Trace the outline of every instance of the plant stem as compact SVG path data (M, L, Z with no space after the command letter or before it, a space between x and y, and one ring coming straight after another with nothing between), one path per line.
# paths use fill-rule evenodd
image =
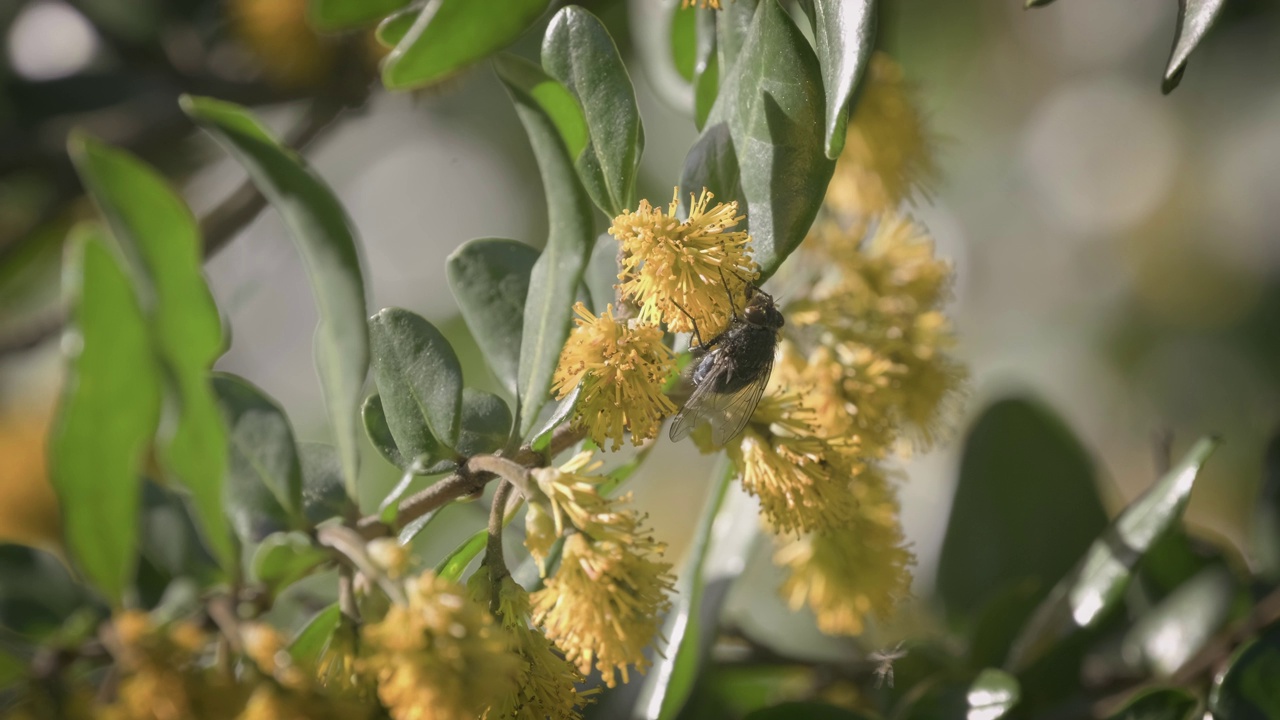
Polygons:
M502 535L505 525L506 508L511 492L515 486L504 479L498 486L493 496L488 525L488 538L484 563L488 569L491 586L490 610L495 616L498 614L501 583L510 573L505 561L502 539Z

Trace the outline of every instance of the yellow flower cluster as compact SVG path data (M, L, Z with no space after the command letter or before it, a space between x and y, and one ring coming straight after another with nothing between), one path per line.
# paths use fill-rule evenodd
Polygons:
M615 451L620 447L625 432L630 431L634 445L656 436L664 418L674 413L676 408L663 392L663 386L675 369L673 353L663 342L663 332L655 325L615 319L611 305L597 318L579 302L575 307L577 326L565 344L553 379L553 391L560 400L577 388L581 389L572 420L575 426L586 429L588 436L601 448L610 440Z
M629 665L642 670L649 664L642 653L656 635L661 614L671 607L668 597L674 585L670 564L659 560L665 549L643 526L644 516L618 507L629 499L605 500L597 490L602 478L579 474L590 469L590 454L580 454L560 468L535 469L532 474L540 490L549 498L551 513L531 512L528 519L528 548L541 560L556 537L565 537L559 568L531 598L533 622L543 627L547 636L585 676L595 667L609 687L629 680Z
M363 626L361 636L365 655L361 660L362 671L376 677L378 697L394 720L472 720L481 715L493 700L515 691L521 661L511 648L507 634L502 632L484 606L471 600L462 586L428 572L407 584L408 605L393 605L381 621Z
M828 209L847 216L862 216L894 211L917 191L926 191L939 173L931 151L935 143L919 110L900 65L882 52L876 52L871 58L857 103L850 119L845 147L838 161L825 198Z
M617 239L620 251L619 294L622 305L616 314L611 304L597 317L581 304L575 305L575 327L563 348L553 380L553 393L562 400L578 389L571 422L601 448L610 442L614 451L620 448L626 433L636 446L655 437L664 419L677 410L663 390L675 371L674 355L664 343L663 325L669 332L698 332L704 342L726 326L735 308L743 306L746 288L759 274L751 257L748 233L734 229L741 220L736 202L711 205L713 195L704 189L691 203L687 220L677 219L678 198L663 210L642 199L636 212L626 211L615 218L609 232Z
M708 9L713 9L718 10L722 8L721 0L682 0L682 8L697 7Z

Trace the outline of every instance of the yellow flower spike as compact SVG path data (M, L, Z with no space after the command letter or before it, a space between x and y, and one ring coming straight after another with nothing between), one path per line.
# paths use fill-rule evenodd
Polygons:
M775 531L781 533L800 533L829 529L847 523L856 511L849 489L850 478L858 470L834 446L814 436L767 436L749 427L739 442L729 448L729 456L739 470L743 489L760 499L762 514Z
M672 332L692 332L695 321L705 341L726 326L732 314L730 293L737 307L742 307L746 281L754 281L759 271L750 254L750 239L746 232L732 230L746 217L738 214L737 202L719 203L707 210L714 195L705 190L692 202L688 219L682 222L676 218L679 188L666 212L642 199L636 212L626 211L615 218L609 231L620 243L622 254L619 290L622 297L637 304L640 319L650 323L663 323Z
M853 482L859 512L854 520L842 526L796 539L781 539L773 561L791 571L780 591L793 609L798 609L807 603L816 615L819 628L827 634L858 635L865 631L868 618L890 619L898 602L909 595L914 555L905 544L898 520L898 503L884 477L869 471Z
M624 434L630 431L633 444L637 445L656 436L664 418L674 413L677 409L663 391L664 384L675 368L673 352L664 343L662 330L655 325L615 319L611 304L598 318L578 302L575 306L577 326L566 341L554 376L552 390L561 400L577 388L581 388L571 421L574 426L586 430L590 439L602 448L610 440L614 451L620 448Z
M682 0L682 8L699 7L698 8L719 10L722 9L721 0Z
M933 155L933 140L900 65L879 51L872 56L857 104L850 120L845 147L838 161L825 198L826 206L838 212L852 216L892 211L918 191L924 191L939 175Z
M472 601L462 586L427 572L408 585L408 606L394 605L381 621L363 626L361 635L364 645L363 670L377 678L377 695L394 720L474 720L493 700L514 691L521 660L511 649L507 635L501 631L483 604Z

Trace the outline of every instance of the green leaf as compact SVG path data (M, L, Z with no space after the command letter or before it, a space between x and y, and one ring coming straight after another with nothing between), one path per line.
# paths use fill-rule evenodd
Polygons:
M302 528L302 474L293 432L287 417L275 401L245 379L230 374L218 373L214 377L214 385L229 433L229 458L225 490L226 511L237 534L247 546L278 530Z
M28 675L27 663L0 648L0 691L5 690Z
M1262 479L1253 512L1252 535L1252 552L1257 561L1259 575L1272 583L1280 584L1280 433L1270 438L1265 455Z
M413 27L421 11L420 7L410 7L387 17L379 23L375 33L376 40L385 47L392 48L399 44Z
M548 74L564 85L580 105L587 128L588 142L583 151L574 157L574 163L585 189L599 208L612 218L636 205L636 177L644 144L644 133L631 81L613 40L606 29L594 15L579 7L571 5L559 11L548 26L542 47L542 63Z
M1028 620L1043 597L1042 583L1034 578L1026 578L1010 582L994 591L990 600L975 613L970 636L968 657L970 667L978 668L998 665L1003 662L1022 625Z
M494 374L514 396L517 390L523 319L531 272L540 254L535 248L512 240L484 238L467 241L450 255L446 265L448 280L464 319Z
M283 217L306 267L321 319L316 337L316 361L336 444L342 456L346 493L355 500L358 469L358 411L369 361L365 289L356 237L349 218L332 193L299 155L279 145L248 111L236 105L210 99L185 96L180 100L185 112L244 166L257 186Z
M1168 597L1138 619L1124 637L1120 654L1127 660L1132 659L1146 672L1152 673L1158 677L1170 677L1199 651L1226 621L1236 593L1236 584L1229 570L1220 565L1207 568L1177 589Z
M403 470L407 469L411 463L401 455L388 424L381 398L377 393L368 397L362 406L361 414L367 436L374 447L388 462Z
M972 426L965 441L958 482L940 558L937 581L938 592L952 617L968 617L991 600L997 590L1024 579L1032 579L1040 590L1037 599L1043 596L1075 563L1107 525L1107 517L1097 493L1092 459L1064 423L1047 407L1023 398L1000 400L986 409Z
M844 146L851 103L857 86L865 70L875 43L876 14L874 0L811 0L807 7L814 30L815 42L825 93L825 109L826 155L832 159L838 158Z
M701 131L704 127L719 93L720 58L717 51L716 12L709 9L697 9L697 54L693 80L694 88L694 105L695 125Z
M328 32L343 30L369 25L409 5L412 0L309 0L308 19L317 30Z
M210 383L210 370L224 348L221 319L202 272L202 243L196 222L189 209L161 175L131 155L79 134L73 134L68 146L80 176L112 230L150 323L155 350L165 368L164 417L158 432L158 458L165 473L187 489L207 543L225 568L234 562L234 552L222 506L222 483L227 455L227 439Z
M529 441L530 448L538 452L542 452L548 449L556 429L568 419L575 406L580 394L580 386L574 388L560 403L556 408L551 417L532 437Z
M194 581L197 590L215 585L224 579L216 560L212 557L190 512L190 505L175 491L149 481L144 483L141 516L140 552L143 559L165 576L157 579L157 590L162 594L168 592L175 581L184 578ZM141 570L134 584L144 596L147 588L140 587L142 578Z
M749 713L743 720L866 720L868 716L846 708L815 702L796 702L783 703Z
M303 441L298 448L302 471L303 493L303 510L308 523L313 526L331 518L345 516L349 502L344 490L341 459L337 449L330 445Z
M585 271L583 281L591 298L591 310L598 315L603 313L608 305L617 306L617 293L614 286L618 281L618 244L610 235L604 234L598 237Z
M419 315L399 308L385 308L368 320L373 353L373 371L389 427L404 458L437 457L447 454L445 448L456 448L461 427L461 410L463 390L462 368L450 343L438 329Z
M511 436L512 416L508 407L502 399L493 394L471 388L465 388L463 396L461 430L458 446L458 452L465 457L495 452L503 448Z
M313 544L306 534L295 532L281 532L272 534L263 540L254 553L251 563L253 577L270 588L273 593L278 593L293 583L309 574L331 559L329 553Z
M1199 705L1197 698L1185 690L1169 688L1147 689L1137 694L1118 711L1110 716L1107 720L1192 720Z
M529 28L549 6L551 0L491 0L481 3L470 0L436 0L425 4L400 41L383 62L382 79L387 89L402 90L425 86L442 80L508 46Z
M113 605L119 607L134 570L139 532L140 483L143 464L158 422L161 389L147 324L127 275L108 247L102 229L82 225L73 235L64 280L71 315L72 341L62 343L68 358L67 378L57 421L49 441L50 479L59 497L66 547L76 564Z
M71 577L65 565L51 553L20 545L0 543L0 630L24 638L42 641L54 634L78 611L90 604L86 589Z
M693 82L698 50L697 43L697 25L699 9L695 7L682 7L671 13L670 42L673 63L680 76L687 82Z
M507 87L528 135L539 166L548 205L549 236L545 248L533 268L525 308L519 368L519 394L516 414L520 436L527 436L537 423L538 413L548 399L553 375L562 347L569 334L573 303L595 239L590 203L577 177L548 107L543 101L546 87L559 85L531 64L513 56L501 56L494 61L499 76Z
M679 576L672 608L665 621L662 635L667 641L662 653L655 658L653 670L646 674L638 705L640 718L666 720L676 718L689 698L716 633L719 616L733 582L741 573L758 531L758 521L754 503L732 483L738 475L732 464L722 459L713 476L711 493L703 510L686 565Z
M1180 519L1201 466L1216 447L1217 439L1202 439L1195 444L1182 461L1150 489L1126 508L1090 547L1071 573L1061 580L1039 607L1014 644L1006 666L1016 672L1023 670L1042 657L1056 644L1080 630L1095 627L1119 601L1131 577L1133 568L1152 545Z
M488 535L487 530L482 530L475 533L461 544L437 565L436 574L442 578L457 581L470 563L484 548L487 542Z
M1180 82L1190 55L1216 21L1226 0L1179 0L1179 10L1175 38L1162 83L1162 92L1168 95Z
M341 621L340 607L335 603L319 611L298 633L289 645L289 652L294 662L304 667L317 665L325 649L329 644Z
M1008 716L1021 699L1021 690L1017 679L1001 670L990 667L981 671L970 687L967 694L968 710L967 717L972 719L995 720Z
M723 9L716 12L717 16L716 20L718 64L727 77L734 66L748 40L756 14L761 4L761 0L736 0L729 3L723 3Z
M1280 675L1280 625L1273 625L1269 630L1236 651L1230 660L1226 670L1218 675L1210 692L1208 706L1214 717L1226 720L1268 720L1280 717L1280 684L1276 680Z
M761 281L768 278L802 241L817 214L835 165L826 155L822 134L823 120L822 82L819 64L807 40L776 0L761 0L732 70L721 57L722 86L699 145L727 126L727 143L722 138L716 146L721 153L732 150L740 171L740 194L729 188L706 185L722 201L739 198L753 242L754 256L761 268ZM707 148L695 148L685 162L682 184L684 191L697 193L707 180ZM728 15L718 19L718 28L729 24Z

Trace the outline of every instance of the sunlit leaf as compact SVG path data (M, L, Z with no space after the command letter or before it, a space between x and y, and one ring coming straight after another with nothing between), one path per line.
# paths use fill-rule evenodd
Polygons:
M507 87L528 135L539 166L548 205L549 236L545 248L533 268L524 316L519 371L519 394L516 415L520 435L527 437L537 423L539 411L549 398L551 382L561 349L569 333L573 303L595 239L590 202L573 169L570 152L561 138L552 113L542 99L544 89L559 85L533 65L514 56L501 56L494 60L499 76Z
M1151 672L1160 677L1170 677L1200 650L1226 621L1236 590L1236 583L1230 572L1223 566L1211 566L1186 582L1156 606L1139 618L1125 636L1121 650L1122 657L1137 660L1143 672Z
M513 396L517 393L523 318L531 273L540 253L531 246L511 240L484 238L467 241L450 255L446 264L448 280L464 319L494 374Z
M308 523L313 526L332 518L345 516L350 501L344 493L343 472L340 455L334 446L321 443L301 442L298 447L301 466L303 487L302 491L303 511Z
M458 452L465 457L498 451L506 445L511 433L512 417L510 410L502 399L493 394L471 388L465 388L462 407L461 430L458 445Z
M810 0L806 6L814 28L815 44L821 69L826 102L825 115L826 153L829 158L836 159L844 146L850 107L854 92L863 74L875 43L876 14L874 0Z
M542 63L548 75L560 82L578 102L586 124L588 140L582 151L572 158L583 185L598 207L611 217L634 207L636 200L636 176L644 144L644 134L631 81L613 40L606 29L595 16L580 7L571 5L559 11L548 26L542 47Z
M1196 443L1179 464L1151 488L1127 507L1092 545L1070 574L1058 583L1027 624L1011 650L1007 666L1016 672L1025 669L1043 656L1057 643L1081 630L1097 626L1119 600L1131 577L1133 568L1150 547L1180 519L1200 469L1217 444L1216 439L1202 439Z
M1225 0L1179 0L1179 10L1174 44L1167 64L1162 83L1162 91L1167 94L1177 87L1180 82L1190 55L1216 21L1225 4Z
M319 660L324 650L329 644L341 620L341 613L338 605L335 603L327 606L313 617L298 633L289 646L289 652L294 662L304 666L314 666Z
M222 504L222 484L227 455L227 438L210 383L210 369L224 348L221 319L202 272L202 243L196 221L188 208L160 174L129 154L77 133L68 145L82 180L110 226L139 294L144 314L148 317L159 361L165 366L164 421L159 426L157 455L164 472L190 492L190 500L208 544L225 568L235 560Z
M360 257L352 222L333 194L299 155L281 146L247 110L233 104L210 99L184 96L181 101L184 111L245 167L251 178L284 219L306 268L321 318L316 338L316 361L335 440L342 457L346 491L353 499L357 496L359 407L369 362L366 299Z
M384 308L369 320L374 374L389 428L405 458L432 454L430 447L417 448L416 443L428 436L448 448L456 448L461 428L461 412L463 389L462 368L450 343L436 327L417 314L398 308ZM429 432L422 433L423 424Z
M968 709L965 720L997 720L1008 716L1021 699L1021 690L1017 679L1001 670L990 667L981 671L970 687L967 694Z
M487 0L481 3L470 0L434 0L424 5L382 65L382 78L385 86L395 91L428 85L444 79L500 50L515 41L549 6L551 0Z
M153 356L149 330L127 274L109 248L101 229L84 225L74 234L63 283L72 308L70 336L63 346L69 360L59 416L49 439L50 479L59 497L66 548L80 570L115 606L120 604L134 571L138 539L141 473L160 414L160 371Z
M467 567L484 548L487 542L487 530L481 530L472 535L447 556L437 565L436 572L441 578L458 581Z

